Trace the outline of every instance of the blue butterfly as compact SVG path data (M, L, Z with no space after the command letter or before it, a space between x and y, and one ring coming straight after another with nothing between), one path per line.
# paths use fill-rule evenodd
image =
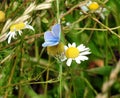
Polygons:
M52 31L46 31L44 35L44 38L45 42L41 45L44 47L50 46L54 46L58 44L59 44L60 40L61 27L60 24L57 24L52 27Z

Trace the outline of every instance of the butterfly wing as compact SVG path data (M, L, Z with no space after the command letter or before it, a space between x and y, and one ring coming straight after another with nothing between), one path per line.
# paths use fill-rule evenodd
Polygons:
M60 42L44 42L42 45L42 47L53 46L58 44Z
M53 46L58 44L59 43L58 38L55 37L52 32L48 31L46 32L45 32L44 36L45 42L41 45L44 47L49 46Z
M60 40L61 27L60 24L57 24L52 27L52 32L54 36Z

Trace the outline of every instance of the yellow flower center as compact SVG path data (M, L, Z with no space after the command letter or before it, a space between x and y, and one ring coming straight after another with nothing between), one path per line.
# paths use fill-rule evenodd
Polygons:
M22 23L14 24L10 27L10 31L12 31L12 32L16 30L17 31L18 31L25 28L25 23L21 22Z
M99 4L97 2L93 2L87 7L91 10L97 10L99 8Z
M5 13L2 11L0 11L0 22L4 22L5 20Z
M75 58L79 56L79 50L78 49L74 47L71 47L67 49L65 54L67 58Z

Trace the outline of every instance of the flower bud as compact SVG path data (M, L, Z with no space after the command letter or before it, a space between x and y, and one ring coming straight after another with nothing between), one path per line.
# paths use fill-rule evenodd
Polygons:
M2 11L0 11L0 22L4 22L5 20L5 13Z
M49 46L47 47L47 51L48 55L50 55L57 58L58 59L62 60L60 61L64 60L65 55L64 54L64 44L60 42L58 45L53 46Z

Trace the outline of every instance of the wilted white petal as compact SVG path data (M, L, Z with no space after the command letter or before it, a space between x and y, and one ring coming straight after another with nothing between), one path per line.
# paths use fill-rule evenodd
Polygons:
M0 42L1 42L5 41L8 37L7 38L7 33L5 33L1 35L0 38Z
M22 15L22 16L15 20L14 24L18 24L17 23L26 21L27 19L31 17L32 16L26 15Z
M36 6L35 3L36 2L32 3L31 3L28 8L27 7L23 14L24 15L28 14L32 11L33 11Z
M51 2L55 0L53 0L47 0L44 2Z
M70 66L72 62L72 60L73 59L69 58L66 63L68 67L69 66Z
M11 24L12 24L11 19L8 19L5 24L1 32L1 34L5 33L9 28Z
M51 7L51 3L44 3L42 4L38 4L40 5L36 6L35 10L38 10L47 9Z

